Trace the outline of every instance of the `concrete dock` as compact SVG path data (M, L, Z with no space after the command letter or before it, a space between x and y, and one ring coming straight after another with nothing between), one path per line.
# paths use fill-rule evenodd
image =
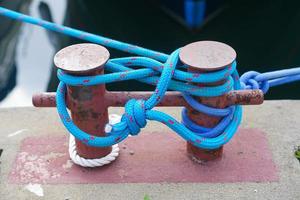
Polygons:
M245 106L242 125L233 140L224 146L224 155L221 160L208 163L197 164L187 159L185 146L186 142L169 129L165 125L150 121L138 136L128 138L120 144L121 153L118 159L110 165L96 169L87 169L76 166L68 158L68 133L60 122L56 110L52 108L14 108L0 109L0 148L2 152L0 159L0 199L61 199L65 200L86 199L145 199L149 200L162 199L288 199L300 199L300 163L294 156L295 148L300 145L300 101L287 101L267 101L259 106ZM181 108L158 108L180 120ZM110 109L110 113L122 114L122 108Z

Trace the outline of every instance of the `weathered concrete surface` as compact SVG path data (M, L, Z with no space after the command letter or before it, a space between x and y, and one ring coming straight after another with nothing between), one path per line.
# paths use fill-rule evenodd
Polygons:
M300 101L269 101L260 106L245 107L244 116L242 127L247 128L256 128L261 130L266 133L271 151L273 155L273 159L278 169L279 178L279 182L247 183L182 183L172 184L166 183L144 184L137 183L125 184L76 184L42 185L44 197L40 197L26 189L26 185L20 185L8 183L8 177L22 140L27 137L47 135L59 136L67 134L65 130L60 123L56 113L55 109L17 108L19 109L4 109L0 110L0 148L4 150L1 156L0 199L119 199L143 199L145 195L149 195L150 199L300 199L300 163L294 158L293 153L295 146L300 145ZM157 123L148 123L147 129L151 128L151 131L167 131L166 127ZM161 108L165 111L178 118L179 109L169 108L170 109ZM116 113L121 113L122 109L114 109L110 111Z

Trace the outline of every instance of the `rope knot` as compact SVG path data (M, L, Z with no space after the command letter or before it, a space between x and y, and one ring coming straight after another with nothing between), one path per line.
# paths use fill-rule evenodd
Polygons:
M132 99L128 101L125 106L125 113L122 118L122 121L125 121L129 130L131 135L137 135L140 131L140 129L145 127L147 122L146 120L146 116L145 101L141 99L137 100L136 99Z
M265 94L268 91L269 87L269 82L266 80L260 80L258 79L259 75L262 75L258 72L254 71L250 71L245 73L240 77L241 87L244 89L258 89L262 90Z

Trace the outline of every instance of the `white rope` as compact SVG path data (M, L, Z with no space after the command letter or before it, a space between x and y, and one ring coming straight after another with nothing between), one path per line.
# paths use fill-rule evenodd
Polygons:
M70 134L69 145L69 154L71 159L74 163L83 167L98 167L109 164L117 158L119 154L119 149L118 144L112 146L112 150L110 154L106 155L105 157L93 159L86 159L82 157L80 157L77 153L76 147L75 138L74 136ZM111 125L113 125L121 121L121 116L114 114L110 114L109 117L109 124L107 124L105 128L105 132L108 133L111 131L112 127Z

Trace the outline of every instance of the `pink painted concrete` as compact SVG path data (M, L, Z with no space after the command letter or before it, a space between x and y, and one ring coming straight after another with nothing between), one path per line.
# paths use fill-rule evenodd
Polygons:
M278 181L278 174L264 133L255 129L241 129L231 142L225 146L223 160L210 162L204 165L196 164L186 157L185 142L174 133L169 132L165 133L142 133L137 137L131 137L121 144L121 156L111 165L96 169L84 168L73 165L68 159L67 146L67 137L52 137L50 136L37 138L33 137L27 138L22 142L20 150L13 165L9 178L9 182L18 184L33 183L58 184L67 183L73 184L78 183L158 183L162 182L175 183L183 182L188 183L198 182L207 183L246 182L261 182Z

